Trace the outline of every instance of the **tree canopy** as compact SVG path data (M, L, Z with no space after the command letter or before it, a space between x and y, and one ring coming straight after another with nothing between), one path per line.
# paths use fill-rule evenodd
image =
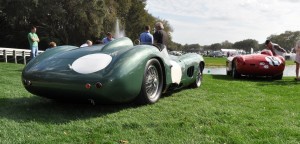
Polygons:
M248 39L244 40L238 41L234 43L233 44L227 41L220 43L216 43L211 45L203 46L202 46L206 52L208 50L212 51L219 50L222 48L233 49L241 49L247 51L245 52L250 52L252 47L254 51L265 49L265 47L264 42L260 44L259 44L257 40L251 39ZM300 31L296 31L294 32L290 31L286 31L283 33L278 35L274 34L273 34L266 38L267 39L271 40L273 42L278 44L286 50L289 51L295 46L295 42L298 40L300 40Z
M268 39L275 43L279 44L282 47L289 51L295 46L295 42L298 40L300 40L300 31L293 32L291 31L286 31L283 33L278 35L274 35L274 34L268 37Z
M37 26L37 33L41 41L40 44L41 49L47 49L49 41L54 41L59 45L80 45L88 39L93 40L102 39L105 35L106 32L115 32L116 19L119 20L121 29L125 29L126 36L133 40L138 39L140 33L144 31L144 26L147 25L154 26L157 20L163 22L167 32L170 33L172 29L168 22L155 17L150 14L145 10L146 2L145 0L76 0L67 0L63 1L59 0L53 0L49 1L41 0L28 0L24 1L10 0L0 0L0 22L1 26L0 41L0 46L7 47L26 48L28 47L27 34L29 33L32 26Z
M140 33L143 32L146 25L150 25L152 34L156 22L160 21L164 24L165 30L169 35L169 42L167 46L170 50L182 50L186 51L197 50L219 50L222 48L242 49L249 52L252 47L256 51L264 48L264 44L259 44L257 40L249 39L243 40L233 43L226 40L220 43L216 43L209 45L201 46L198 44L188 44L182 45L172 41L172 35L173 29L170 23L166 20L153 16L145 9L146 5L146 0L63 0L53 0L49 1L43 0L28 0L24 1L20 0L0 0L0 47L28 48L27 34L29 33L32 26L37 26L37 33L41 41L39 45L41 49L47 49L49 41L54 41L59 45L80 45L88 39L95 41L95 40L104 38L106 33L109 32L115 33L116 21L119 20L120 25L120 29L125 30L125 35L134 41L134 40L139 38ZM291 31L287 31L278 35L273 34L266 38L278 44L287 50L290 50L294 45L295 41L300 39L300 31L293 32Z
M233 48L238 49L240 49L250 52L252 47L255 51L259 50L259 46L258 41L251 39L245 39L247 40L240 41L233 44Z

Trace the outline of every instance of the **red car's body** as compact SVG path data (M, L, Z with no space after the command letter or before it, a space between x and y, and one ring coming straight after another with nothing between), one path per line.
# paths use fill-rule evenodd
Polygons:
M241 55L233 57L230 57L227 59L226 66L227 75L231 75L235 78L240 77L241 75L262 76L270 76L274 78L275 79L282 79L283 73L285 66L285 60L282 56L278 55L274 56L273 55L270 51L266 50L264 50L259 54Z

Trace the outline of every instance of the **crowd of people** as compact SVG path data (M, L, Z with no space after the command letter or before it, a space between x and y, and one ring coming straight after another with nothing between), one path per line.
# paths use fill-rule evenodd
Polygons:
M154 44L162 46L166 46L167 44L168 36L164 29L163 23L159 22L158 21L155 25L155 32L152 36L151 32L151 28L149 25L145 26L144 30L145 31L141 33L139 39L140 43L138 44L143 44L152 45ZM38 54L38 44L40 40L39 39L37 33L36 35L37 28L32 26L30 34L29 32L28 35L28 40L30 45L31 53L31 58L33 58L37 56ZM96 39L95 44L107 44L112 41L114 40L113 34L111 32L107 32L105 37L101 40L97 40ZM86 47L94 45L92 44L94 43L90 40L87 40L85 43L80 46L81 47ZM56 43L52 41L52 42L49 43L49 48L47 49L51 48L56 47Z
M30 55L31 59L37 56L38 54L39 49L38 44L40 41L40 40L36 32L37 30L38 29L34 26L33 26L27 36L30 48L29 48L31 51ZM95 44L106 44L114 40L112 33L108 32L106 33L106 37L101 40L97 40L96 39ZM79 47L86 47L94 45L92 44L94 43L90 40L86 40L86 42ZM56 47L58 45L53 41L51 41L48 46L49 46L46 50Z
M140 34L139 39L139 44L146 45L155 45L162 49L166 48L168 37L167 33L164 31L164 27L162 22L157 22L155 25L155 31L153 35L151 33L151 27L148 25L144 27L144 31ZM31 58L37 57L39 48L38 47L38 43L41 41L36 33L37 29L36 27L32 27L30 33L28 33L28 39L30 47L31 53ZM286 50L281 47L277 44L269 40L266 40L265 43L266 48L270 50L274 56L279 55L283 56L284 53L286 53ZM295 61L296 65L296 76L295 80L300 81L299 73L300 65L300 40L298 40L295 45L294 49L296 53ZM101 40L97 40L96 39L95 44L107 44L110 42L114 40L113 34L111 32L107 32L105 37ZM83 44L79 47L85 47L92 46L93 42L91 40L87 40L86 43ZM47 49L51 48L56 47L56 43L54 42L50 42L49 44L49 48Z

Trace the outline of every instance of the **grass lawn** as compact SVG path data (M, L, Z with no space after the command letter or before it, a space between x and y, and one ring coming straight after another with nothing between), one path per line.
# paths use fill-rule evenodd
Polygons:
M214 57L216 58L212 57L204 57L205 63L206 63L206 67L210 67L214 66L213 67L215 66L220 67L218 66L225 67L226 65L226 63L227 57ZM295 65L294 61L290 60L286 60L286 65Z
M1 143L132 143L136 144L149 143L185 143L190 144L197 143L268 143L272 144L281 143L300 143L300 82L293 81L293 77L285 77L279 81L273 81L266 79L252 79L244 78L237 80L221 75L204 75L203 85L197 89L186 89L170 94L165 94L158 103L152 105L138 106L132 104L112 105L94 105L86 103L61 103L35 96L27 92L23 87L21 81L21 70L25 65L0 63L0 124L0 137Z

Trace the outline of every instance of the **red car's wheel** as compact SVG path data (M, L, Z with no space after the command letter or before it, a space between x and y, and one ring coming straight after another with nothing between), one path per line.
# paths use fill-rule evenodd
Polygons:
M281 80L283 76L283 73L280 74L275 76L273 76L274 81L275 80Z
M233 60L232 67L232 72L231 73L233 78L238 78L242 75L237 71L236 66L236 60Z

